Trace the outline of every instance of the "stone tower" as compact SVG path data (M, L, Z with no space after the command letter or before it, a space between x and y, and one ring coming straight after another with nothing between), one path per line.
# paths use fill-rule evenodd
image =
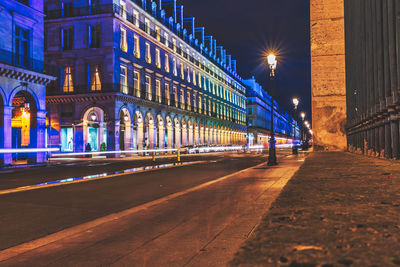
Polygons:
M311 50L312 100L312 110L313 116L312 121L314 137L314 148L317 150L346 150L346 145L345 125L346 123L346 96L345 63L345 45L344 22L344 0L310 0Z

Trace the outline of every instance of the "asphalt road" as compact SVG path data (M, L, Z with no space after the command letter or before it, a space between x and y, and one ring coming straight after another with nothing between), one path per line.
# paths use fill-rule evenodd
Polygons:
M265 157L257 155L232 155L217 161L95 181L5 195L0 196L0 211L3 215L0 221L1 245L3 249L36 238L34 243L25 243L25 251L19 246L0 252L0 266L223 266L229 261L242 243L251 234L263 215L289 179L302 163L302 156L285 158L280 152L280 166L270 168L265 165L237 173L238 171L265 161ZM52 236L65 232L71 229L80 229L53 240ZM12 258L3 252L18 253ZM46 242L34 244L39 237ZM220 178L229 173L233 176ZM101 222L93 225L97 221Z
M53 160L46 166L20 168L6 169L0 169L0 190L19 187L73 177L92 175L107 172L119 171L142 166L148 166L176 162L177 160L176 156L168 157L163 156L156 158L156 162L152 162L152 158L141 158L143 157L132 158L100 159L61 160ZM205 160L212 160L224 157L227 153L214 153L210 154L204 154L182 155L181 160L183 162L187 162Z
M229 155L222 158L204 163L121 176L112 178L48 188L10 194L0 195L0 214L2 214L0 221L0 250L25 242L42 237L69 227L89 221L113 213L134 207L195 186L255 165L266 160L259 155ZM53 166L49 172L57 172L57 168ZM74 167L73 173L80 172L78 168ZM118 166L125 163L116 163Z

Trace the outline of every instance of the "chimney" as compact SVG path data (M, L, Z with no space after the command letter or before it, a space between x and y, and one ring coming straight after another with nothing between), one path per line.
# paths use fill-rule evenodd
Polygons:
M174 19L174 23L177 23L177 7L176 0L160 0L160 9L164 9L166 11L166 15L167 17L171 17Z
M177 18L176 22L181 24L182 28L183 28L184 25L182 24L184 23L183 16L183 5L179 5L178 7L177 5Z
M194 38L195 32L195 17L188 17L190 18L185 18L183 19L184 25L184 26L187 30L189 35L190 33Z
M199 28L195 28L195 36L199 41L201 43L199 44L204 46L204 38L205 28L203 27L197 27Z
M231 64L232 56L231 55L227 55L226 58L226 63L227 67L231 69Z
M212 36L205 36L205 46L207 47L210 54L213 54L214 49L213 46L214 43L213 38Z
M235 74L237 71L237 60L232 60L232 69Z

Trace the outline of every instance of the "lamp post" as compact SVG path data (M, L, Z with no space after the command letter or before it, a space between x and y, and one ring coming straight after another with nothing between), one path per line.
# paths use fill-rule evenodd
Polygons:
M271 90L271 133L269 150L268 165L269 166L277 165L276 152L275 146L274 125L273 114L274 116L274 104L273 89L273 85L275 76L275 72L277 64L276 56L274 54L270 54L269 56L268 54L268 63L270 72Z
M300 115L302 119L301 128L301 141L305 140L304 139L304 125L303 127L304 123L304 120L306 115L305 112L301 112Z
M294 118L296 121L298 117L297 113L297 109L299 104L299 99L296 97L295 96L292 100L294 107ZM294 127L293 135L294 141L296 138L296 127L294 124L293 129Z

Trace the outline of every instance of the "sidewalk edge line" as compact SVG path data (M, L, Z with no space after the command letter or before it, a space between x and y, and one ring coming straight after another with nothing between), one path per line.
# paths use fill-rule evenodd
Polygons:
M68 237L90 229L105 223L107 223L135 213L160 204L166 201L171 200L219 182L249 170L260 167L266 164L265 162L262 163L216 179L176 193L171 194L166 196L141 205L119 212L110 214L79 225L73 226L52 234L5 249L0 251L0 262L4 261L30 251Z

